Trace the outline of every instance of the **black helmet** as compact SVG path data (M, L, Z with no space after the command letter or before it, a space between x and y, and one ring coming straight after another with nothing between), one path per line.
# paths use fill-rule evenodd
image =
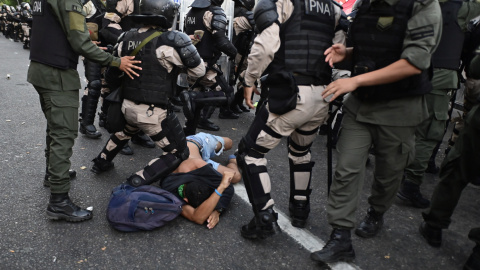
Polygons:
M174 0L140 0L139 7L139 15L129 15L133 20L135 22L140 23L146 25L152 25L159 26L165 29L172 27L175 16L179 9L179 4L175 3Z
M23 10L24 9L30 10L30 6L29 3L25 2L23 2L20 4Z
M215 6L221 6L223 4L224 0L211 0L211 4Z
M250 11L253 10L255 3L255 1L253 0L238 0L238 3L239 1L241 5L243 5L246 9Z

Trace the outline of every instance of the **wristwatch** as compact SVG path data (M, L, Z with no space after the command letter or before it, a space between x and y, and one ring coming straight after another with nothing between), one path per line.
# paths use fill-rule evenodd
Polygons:
M225 209L226 208L217 208L219 209L214 209L221 215L222 215Z

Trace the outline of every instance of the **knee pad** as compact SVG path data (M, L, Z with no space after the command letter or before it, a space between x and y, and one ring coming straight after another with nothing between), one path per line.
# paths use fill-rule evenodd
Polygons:
M128 184L135 187L143 185L151 184L162 179L176 169L180 164L182 160L176 156L170 153L161 156L155 160L145 167L144 167L142 175L136 174L132 174L127 180Z
M292 138L289 136L287 139L287 145L289 154L294 157L303 157L308 154L313 143L313 142L307 145L303 146L300 145L294 142Z
M100 97L101 93L102 84L100 79L97 80L89 81L87 86L88 88L88 95L91 95L97 98Z

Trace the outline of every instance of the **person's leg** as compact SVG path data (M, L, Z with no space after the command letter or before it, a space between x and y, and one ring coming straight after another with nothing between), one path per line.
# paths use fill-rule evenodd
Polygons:
M423 182L430 158L434 149L443 138L445 131L446 122L448 119L448 112L450 97L448 90L443 90L443 95L430 93L426 95L427 106L429 113L429 118L420 124L416 129L415 136L414 160L405 169L405 180L402 184L397 196L401 199L410 203L417 208L427 208L430 202L420 193L420 186Z
M101 65L93 62L89 60L85 59L84 62L85 72L85 76L88 82L84 95L82 98L82 109L81 114L80 127L79 131L83 134L88 138L98 138L102 136L102 133L99 132L94 125L94 121L97 109L98 101L100 97L101 93L102 83L101 79L102 75L101 71L102 69Z
M189 149L187 146L186 138L181 125L175 113L168 113L165 109L154 107L151 117L142 117L149 105L140 104L132 107L129 113L126 117L127 122L132 121L152 139L165 153L161 156L150 161L147 166L128 177L127 181L130 185L135 186L147 185L163 179L167 175L174 171L180 164L184 160L188 159L189 155Z
M64 219L68 221L80 221L87 220L92 218L92 213L77 206L69 198L68 193L70 190L70 181L69 170L71 165L70 158L72 155L74 142L77 135L78 124L77 120L78 106L78 90L74 91L56 91L34 86L40 97L42 110L47 120L47 141L48 165L50 188L51 195L47 210L47 216L51 219Z
M360 194L363 186L365 170L365 166L372 143L372 136L369 127L371 125L361 123L355 120L355 116L349 110L344 110L344 116L337 143L337 152L338 150L337 162L328 200L327 211L328 222L333 228L330 238L326 245L322 249L311 254L311 259L315 261L326 262L335 262L341 260L351 260L355 258L355 254L351 240L351 230L355 227L356 219L355 214Z
M383 215L390 207L394 200L402 179L404 169L413 158L415 127L401 127L375 126L371 128L374 140L373 142L375 151L375 172L371 190L371 194L368 200L370 207L367 211L367 215L355 231L356 234L362 237L372 237L376 235L383 225Z

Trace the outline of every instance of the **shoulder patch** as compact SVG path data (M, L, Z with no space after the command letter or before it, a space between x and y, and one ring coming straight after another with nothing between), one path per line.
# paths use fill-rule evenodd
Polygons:
M410 30L411 39L413 40L417 40L432 36L434 35L434 29L433 25L428 25L422 27Z

